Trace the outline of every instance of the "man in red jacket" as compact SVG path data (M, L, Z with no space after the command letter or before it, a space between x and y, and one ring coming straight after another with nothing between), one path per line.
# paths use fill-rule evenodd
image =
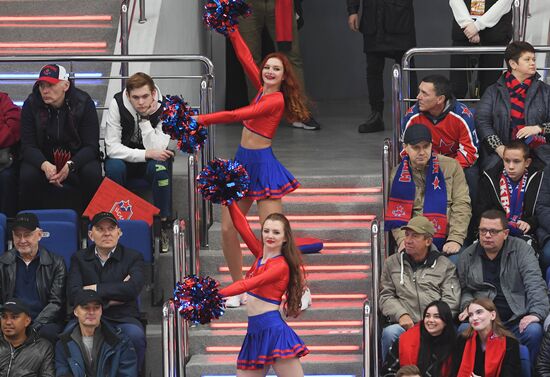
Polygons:
M12 217L16 214L17 206L17 178L16 180L17 167L14 163L18 160L15 157L16 147L19 143L20 137L20 108L14 104L10 98L6 93L0 92L0 212Z

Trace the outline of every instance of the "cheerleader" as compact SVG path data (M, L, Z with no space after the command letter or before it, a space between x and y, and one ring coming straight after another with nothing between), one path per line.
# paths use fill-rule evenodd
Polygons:
M279 310L283 295L287 294L283 309L287 316L297 316L300 312L301 297L305 286L304 272L300 253L295 244L290 225L286 217L279 213L270 213L262 224L261 233L261 241L257 239L250 228L244 215L236 204L231 204L228 209L235 226L242 238L256 258L245 279L237 281L220 291L221 296L233 296L248 292L247 310L248 318L248 330L237 360L237 376L265 376L272 365L277 376L304 376L299 358L308 354L308 349L300 338L284 321Z
M228 35L240 62L251 81L259 91L250 105L233 111L224 111L196 116L197 122L207 125L218 123L227 123L242 122L244 126L239 147L236 154L235 159L244 166L250 176L250 186L246 197L238 202L241 211L246 215L254 201L257 201L260 223L264 222L270 213L282 213L282 197L296 189L300 184L294 177L275 157L272 150L272 140L283 116L290 122L307 120L310 116L305 97L301 89L290 62L284 54L274 53L268 55L258 69L248 48L238 29ZM242 280L242 257L237 233L233 225L227 208L222 208L222 244L224 255L234 282ZM232 297L226 303L227 308L240 306L240 297Z

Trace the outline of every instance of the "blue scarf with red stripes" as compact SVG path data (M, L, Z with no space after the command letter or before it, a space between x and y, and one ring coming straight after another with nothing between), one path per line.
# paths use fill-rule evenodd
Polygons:
M423 213L422 215L426 217L434 224L435 232L433 242L440 251L445 242L447 231L447 196L445 180L437 155L433 152L429 161L426 176L426 182ZM385 218L385 230L387 231L401 227L407 224L412 217L413 207L416 192L416 188L413 179L409 156L405 156L398 167L392 183Z
M532 83L533 79L531 78L527 79L522 83L514 77L514 75L509 72L505 72L505 82L510 96L511 104L511 139L513 140L517 139L517 135L518 131L525 127L525 105L526 93ZM531 149L547 143L545 137L541 135L535 135L525 138L525 142Z
M519 236L523 235L523 231L520 230L517 223L521 218L523 211L525 191L527 185L528 173L526 172L520 180L516 183L513 182L504 169L499 181L500 187L500 201L503 208L505 210L508 221L508 227L512 236Z

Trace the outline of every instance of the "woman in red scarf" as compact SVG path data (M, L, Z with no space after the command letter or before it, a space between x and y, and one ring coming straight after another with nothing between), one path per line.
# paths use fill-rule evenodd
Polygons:
M424 311L423 320L401 335L390 348L382 372L382 377L394 377L401 367L407 365L415 365L419 367L422 376L428 377L449 377L451 370L451 361L456 340L456 333L451 310L448 304L442 301L434 301L428 305Z
M498 377L517 376L521 371L519 348L519 343L514 337L503 325L498 315L495 304L489 298L476 298L468 305L468 313L470 326L459 336L456 348L455 367L456 377Z

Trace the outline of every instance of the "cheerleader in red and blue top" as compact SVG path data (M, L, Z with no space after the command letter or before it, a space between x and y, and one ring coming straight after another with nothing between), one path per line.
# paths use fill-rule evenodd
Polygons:
M233 111L222 111L195 117L198 122L207 125L218 123L227 123L242 122L244 126L239 147L234 159L244 166L250 177L250 186L246 197L238 202L243 214L247 214L253 202L257 201L260 222L264 222L269 214L282 212L282 197L299 187L299 183L294 177L275 157L272 150L272 140L283 116L290 122L307 120L310 116L305 97L293 70L292 65L284 54L274 53L267 56L258 69L248 48L238 29L228 35L244 70L259 92L250 105ZM233 281L242 280L242 257L238 237L227 210L225 207L222 211L222 242L223 250Z
M227 297L248 292L247 312L248 316L248 329L237 362L237 376L265 376L272 365L277 376L303 377L303 371L299 358L308 354L308 349L300 338L284 321L279 310L283 295L287 294L283 309L287 316L297 316L300 312L301 297L305 284L304 272L300 253L295 244L290 225L286 217L279 213L271 213L262 224L261 240L257 239L250 228L244 215L236 204L231 204L229 208L230 215L240 235L256 258L244 280L240 280L220 290L220 294Z

